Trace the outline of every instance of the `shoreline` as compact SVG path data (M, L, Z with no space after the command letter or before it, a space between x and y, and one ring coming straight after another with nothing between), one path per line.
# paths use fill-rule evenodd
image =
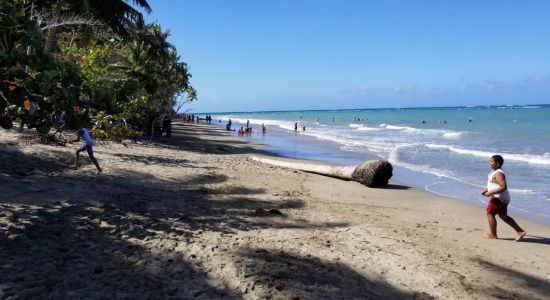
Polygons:
M341 150L336 146L324 141L320 141L315 137L298 133L291 132L275 127L265 136L265 139L275 139L275 142L264 141L264 136L257 133L247 136L240 137L231 132L224 131L237 138L242 138L252 144L261 145L268 155L275 156L281 159L294 160L298 162L315 163L338 166L348 166L353 164L343 163L345 161L355 161L357 165L367 160L378 159L385 160L385 159L373 153L357 153ZM434 195L459 201L483 209L488 204L482 201L486 199L455 196L432 190L428 187L434 184L433 175L409 169L398 165L394 165L394 177L398 173L396 181L402 184L410 185L416 189ZM512 199L512 203L508 208L512 215L520 216L522 219L541 224L546 226L550 226L550 220L545 217L523 209L514 207L514 199ZM294 153L290 150L284 150L287 148L296 148L298 145L307 150L300 149L298 153ZM215 122L209 126L219 127L223 130L222 123ZM342 156L335 157L333 153L346 153ZM234 123L236 128L246 124ZM318 153L316 149L320 149L323 148L323 153ZM281 143L280 139L286 139L287 141ZM313 158L307 158L310 154ZM254 126L259 126L255 122ZM271 134L275 131L275 135Z
M0 297L84 297L130 298L135 297L234 299L283 298L309 299L324 298L418 298L422 299L507 298L545 299L550 293L550 227L517 218L528 234L524 242L514 243L512 229L499 222L500 240L487 240L482 237L487 228L484 210L459 201L435 195L393 182L387 189L369 189L357 183L265 165L248 159L249 155L269 155L260 145L254 145L238 137L227 135L214 125L175 124L170 138L162 138L152 144L127 144L98 143L94 149L105 174L95 176L93 164L84 156L82 168L74 171L66 168L72 157L73 148L21 143L11 134L0 132L2 191L0 198L0 283Z
M414 191L418 193L425 193L428 198L438 197L443 201L451 201L460 203L477 210L485 212L485 207L481 204L474 204L474 201L468 201L467 199L456 197L452 197L416 187L410 186L406 183L397 180L393 180L393 175L388 188L379 188L382 189L392 189L392 186L397 187L403 187ZM321 164L337 166L341 166L340 164L328 162L329 161L303 159L283 156L276 152L265 150L267 146L264 144L258 144L244 137L230 135L233 137L244 140L254 146L259 147L265 152L260 155L278 160L298 163L313 164ZM550 224L542 222L538 220L529 218L523 215L518 216L512 216L521 223L537 224L535 226L543 226L550 230ZM208 126L213 126L217 127L217 125L210 125L202 124ZM315 174L318 176L323 176L321 175ZM378 159L384 159L379 157ZM369 159L375 159L374 157ZM346 180L340 180L344 182ZM364 187L370 190L370 188ZM310 174L312 173L304 172Z

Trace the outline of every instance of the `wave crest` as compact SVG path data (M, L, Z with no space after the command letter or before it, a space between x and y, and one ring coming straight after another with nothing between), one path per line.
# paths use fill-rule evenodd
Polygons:
M504 153L500 153L506 160L515 161L538 165L550 165L550 154L546 153L543 155L523 154ZM463 148L456 146L447 145L431 144L426 144L427 148L438 149L443 149L460 154L488 158L495 154L487 151L471 149Z

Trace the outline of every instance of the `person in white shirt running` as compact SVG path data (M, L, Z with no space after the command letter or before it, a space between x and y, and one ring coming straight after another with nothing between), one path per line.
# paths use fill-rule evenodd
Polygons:
M492 170L488 177L487 188L480 194L489 198L488 204L486 209L490 232L486 234L486 238L491 239L498 239L497 232L497 222L495 216L497 213L501 219L516 230L517 234L515 240L518 242L522 240L527 233L516 223L514 219L507 215L507 208L510 201L510 195L507 186L505 174L501 168L504 162L503 156L497 155L493 155L489 161L489 166Z

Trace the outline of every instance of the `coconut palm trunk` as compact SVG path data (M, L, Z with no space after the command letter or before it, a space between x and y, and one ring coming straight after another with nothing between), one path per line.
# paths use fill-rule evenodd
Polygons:
M388 184L389 180L392 176L393 168L389 162L380 160L373 160L367 161L358 166L334 166L317 164L301 163L284 161L252 156L251 159L265 164L303 171L346 180L352 180L360 183L368 187L382 187Z

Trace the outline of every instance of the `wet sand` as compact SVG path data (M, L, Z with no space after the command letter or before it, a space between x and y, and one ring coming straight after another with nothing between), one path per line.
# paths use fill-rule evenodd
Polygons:
M104 173L96 176L94 166L84 154L79 170L68 169L76 144L63 147L30 143L15 132L0 130L0 286L0 298L15 299L41 298L178 299L270 299L414 298L429 299L548 299L550 293L550 227L516 218L529 234L522 243L513 242L514 230L499 221L499 240L486 240L487 223L484 210L458 201L419 191L395 182L385 189L370 189L356 183L261 164L250 159L250 155L268 155L257 145L252 145L213 126L185 124L175 124L172 138L163 138L152 144L129 144L97 143L94 148Z

